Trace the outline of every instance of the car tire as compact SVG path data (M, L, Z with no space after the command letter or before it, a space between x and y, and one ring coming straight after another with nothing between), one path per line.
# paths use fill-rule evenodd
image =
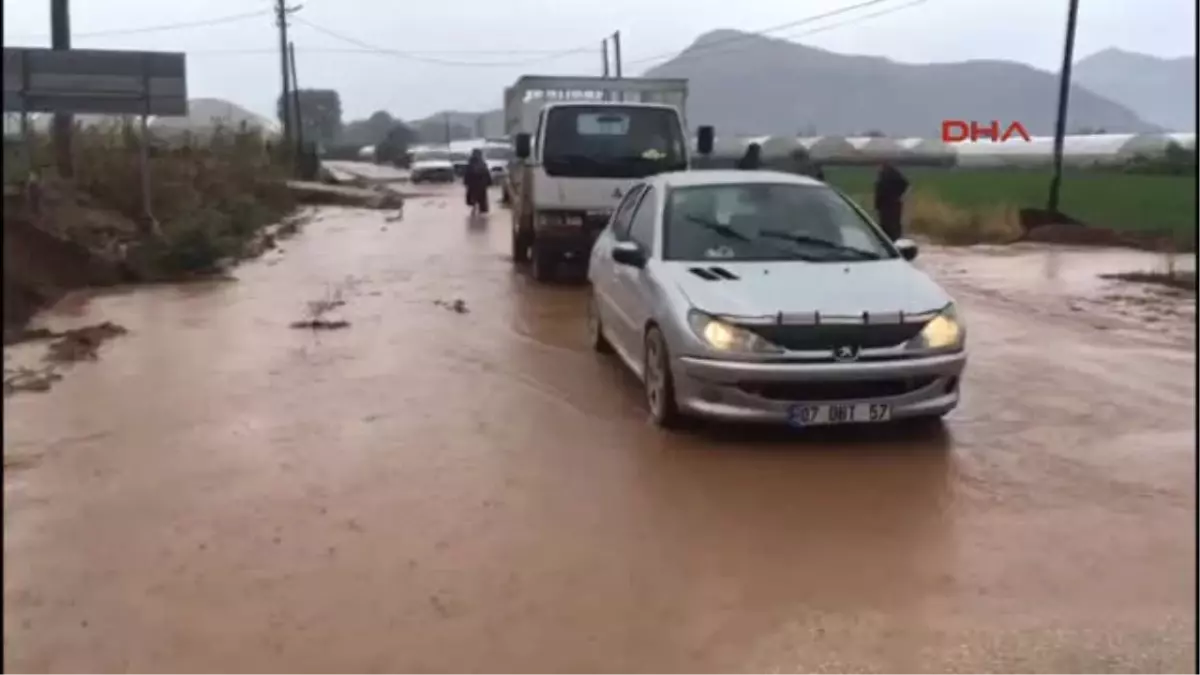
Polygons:
M660 428L677 430L685 427L686 417L678 410L670 364L670 355L664 336L657 326L652 326L646 331L643 353L643 369L642 378L644 394L652 422Z
M556 252L544 245L540 245L538 239L534 237L531 247L531 272L534 279L539 282L547 283L554 280L558 262Z
M596 352L602 354L609 354L613 352L612 345L604 335L596 297L594 292L590 294L588 306L588 335L591 348Z
M521 265L528 263L530 258L529 254L530 244L528 232L521 228L517 213L515 210L512 214L511 251L512 259L514 264Z

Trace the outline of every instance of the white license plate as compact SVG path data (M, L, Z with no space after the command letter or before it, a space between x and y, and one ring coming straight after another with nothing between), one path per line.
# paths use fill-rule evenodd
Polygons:
M887 404L855 403L845 403L843 404L801 404L791 406L788 411L788 420L791 425L800 427L841 424L888 422L891 418L891 406Z

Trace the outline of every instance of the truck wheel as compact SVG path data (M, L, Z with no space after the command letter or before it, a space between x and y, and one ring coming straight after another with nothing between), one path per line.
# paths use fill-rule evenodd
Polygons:
M535 236L532 244L531 259L532 266L531 270L533 278L538 281L543 283L553 281L558 261L555 252L539 242Z
M513 263L520 265L525 264L529 262L529 251L531 243L528 230L521 228L516 212L513 212L513 221L511 233L511 252Z

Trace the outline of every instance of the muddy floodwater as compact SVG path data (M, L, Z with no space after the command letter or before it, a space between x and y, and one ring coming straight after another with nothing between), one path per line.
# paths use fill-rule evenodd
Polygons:
M586 347L584 285L536 286L507 259L509 213L498 208L487 223L469 223L457 187L409 202L400 221L389 213L328 208L277 251L238 269L234 281L71 296L40 320L54 329L110 321L127 329L45 391L5 398L4 663L5 671L302 672L958 671L1195 672L1195 299L1101 280L1093 252L926 250L918 260L958 297L969 325L971 354L961 407L933 432L893 427L803 434L737 427L671 435L649 426L635 378ZM1144 269L1157 259L1112 252L1104 264ZM347 323L337 331L290 328L312 318ZM26 343L6 358L36 360L44 346Z

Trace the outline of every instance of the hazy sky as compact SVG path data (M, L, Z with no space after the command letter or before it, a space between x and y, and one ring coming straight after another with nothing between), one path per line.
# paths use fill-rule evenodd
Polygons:
M600 41L614 30L621 30L626 74L635 74L664 60L706 31L724 27L757 31L861 2L857 0L457 0L443 2L392 0L296 0L302 5L289 29L296 46L300 86L338 89L347 119L361 117L381 108L408 120L446 109L479 110L500 107L503 88L522 73L563 74L600 74ZM280 84L279 38L271 14L272 0L208 0L201 2L150 0L72 0L72 27L75 47L187 51L190 96L225 98L264 115L272 112ZM906 62L954 61L977 58L1004 58L1057 72L1062 46L1067 0L915 0L885 0L876 6L769 34L841 53L879 55ZM1196 0L1082 0L1075 52L1077 59L1110 46L1167 57L1195 54ZM8 46L48 46L50 0L4 0L4 43ZM208 20L211 24L166 30L137 30ZM583 51L547 59L546 52ZM312 26L355 40L358 46ZM392 52L370 52L363 44Z

